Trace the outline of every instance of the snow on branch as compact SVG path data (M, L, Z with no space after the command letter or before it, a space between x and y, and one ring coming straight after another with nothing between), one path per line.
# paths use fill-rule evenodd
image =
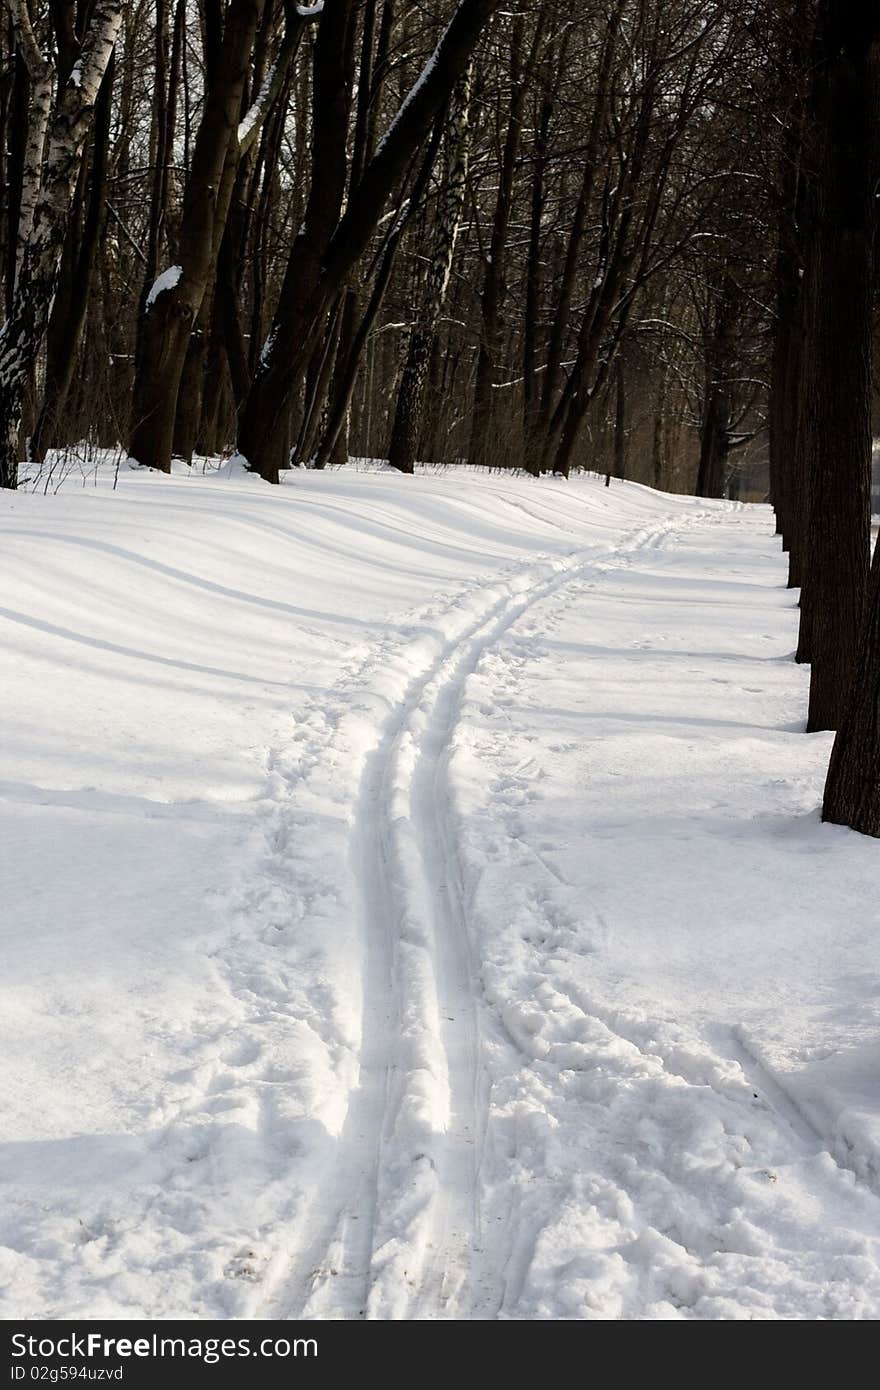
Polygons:
M306 23L319 17L323 10L323 0L311 6L299 5L285 7L285 33L276 61L271 65L262 82L256 97L239 124L237 134L241 154L245 154L254 143L282 87L297 51Z
M182 265L172 265L164 270L155 280L146 298L145 309L148 311L161 294L174 288L179 282L183 273Z

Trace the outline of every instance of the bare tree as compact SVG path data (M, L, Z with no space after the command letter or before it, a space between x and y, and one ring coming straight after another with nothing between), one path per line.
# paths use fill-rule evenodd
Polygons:
M455 88L450 103L444 140L444 166L432 244L424 277L424 288L415 323L409 339L389 446L389 463L404 473L413 471L423 418L423 400L437 323L447 292L464 203L467 174L470 126L471 73L468 69Z
M333 134L329 165L317 165L317 143L313 159L327 188L314 191L309 228L294 243L272 328L242 414L239 444L252 469L274 482L286 460L291 401L316 347L316 340L347 277L366 248L393 191L405 179L428 135L434 120L460 78L481 34L501 0L460 0L427 64L402 102L337 222L331 227L332 204L343 197L344 171L338 133ZM316 132L326 127L330 136L332 115L341 97L338 83L319 81L317 48L322 45L321 63L338 74L351 39L341 21L348 12L342 0L339 6L322 11L316 50L316 93L323 93L314 114Z
M145 301L143 332L132 397L130 453L139 463L169 472L179 391L191 335L215 272L229 207L240 146L238 132L246 81L249 74L255 39L263 13L264 0L231 0L224 6L207 6L205 32L205 98L185 192L175 265L167 268L148 290Z

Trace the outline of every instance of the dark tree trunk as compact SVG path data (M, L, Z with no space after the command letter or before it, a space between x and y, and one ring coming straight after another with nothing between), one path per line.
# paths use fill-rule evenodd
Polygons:
M624 0L616 0L608 16L592 109L578 197L569 231L557 300L553 315L540 400L536 405L532 434L535 467L538 471L549 463L551 451L551 425L562 369L562 360L565 348L588 214L595 187L601 137L612 95L611 78ZM567 50L563 45L563 62Z
M315 468L322 469L329 464L339 466L348 463L350 427L350 401L365 336L358 329L360 286L350 282L345 291L334 370L325 413L325 426L315 456ZM363 8L357 78L357 101L348 185L350 194L356 188L373 147L375 110L387 56L387 49L394 8L386 3L380 26L378 49L376 45L377 0L367 0ZM374 84L374 60L380 70L378 84Z
M526 84L523 80L521 57L524 21L518 15L514 20L511 45L510 95L494 218L488 256L485 265L481 301L482 321L474 392L470 460L473 464L489 466L495 457L494 416L495 383L502 338L504 301L506 290L506 260L508 248L508 230L512 209L514 175L519 153Z
M294 462L306 466L314 466L317 461L316 454L319 437L326 431L326 407L329 388L337 360L344 307L345 295L341 295L331 310L326 327L320 339L307 376L306 406L295 446ZM285 458L279 466L290 466Z
M536 447L537 413L540 395L538 372L539 367L540 311L544 287L544 277L542 261L543 224L546 201L547 172L550 159L550 135L571 30L565 29L558 47L551 42L539 67L541 97L536 122L533 171L532 175L523 331L523 434L525 449L524 468L536 477L540 472L540 449Z
M824 821L850 826L861 833L880 838L880 545L875 551L866 616L858 649L853 687L834 744L825 787L822 815Z
M805 456L810 476L811 677L808 731L837 728L852 681L867 588L870 537L871 375L870 367L875 183L880 120L878 74L880 19L877 6L865 6L858 0L826 0L819 14L827 76L822 160L818 185L819 215L815 276L816 328L808 355L810 367L805 384Z
M821 53L822 37L816 24L811 50L811 79L800 141L800 173L796 201L796 222L800 256L798 292L794 318L794 337L786 382L786 416L793 430L786 455L786 491L789 498L790 530L788 587L800 589L800 623L796 660L802 664L811 661L811 589L812 567L806 564L810 549L809 535L812 482L809 453L809 392L814 389L816 366L814 351L820 312L817 298L821 284L818 261L826 113L828 66Z
M640 94L639 109L625 166L613 189L607 185L604 192L598 263L599 272L589 295L578 336L576 357L546 431L547 458L552 452L554 471L568 478L586 414L609 370L624 330L632 295L623 293L637 256L646 257L651 238L651 231L659 209L669 160L663 164L653 178L636 223L635 195L641 183L655 111L657 92L654 78L649 75Z
M736 332L739 316L739 289L729 266L725 266L717 288L712 290L714 301L711 311L711 327L706 344L705 391L700 438L701 447L696 489L697 496L719 498L723 496L727 461L731 446L730 434L732 413L729 396L729 381L736 358Z
M410 339L398 393L388 457L391 466L406 474L413 471L421 435L424 398L437 324L446 296L464 202L468 162L469 117L471 78L469 70L457 86L450 103L444 146L444 176L423 298Z
M268 480L277 482L280 461L279 431L313 351L317 334L350 271L368 245L389 196L407 174L436 117L465 68L479 37L501 0L461 0L433 55L369 162L329 242L295 244L273 325L242 414L239 448L254 470ZM308 259L299 265L300 252Z
M778 432L775 446L778 451L779 486L784 508L783 517L783 548L789 552L788 587L799 586L802 570L803 541L799 525L799 492L801 480L797 472L797 451L803 354L803 313L802 296L799 291L793 314L790 332L785 345L784 375L782 381L783 398L780 405L776 426Z
M388 237L368 303L356 330L345 331L341 337L340 351L337 355L337 378L315 463L316 467L323 468L338 449L338 445L355 385L358 367L368 339L377 318L389 284L399 245L411 216L421 205L436 158L441 136L442 122L438 119L412 190L406 210L399 216ZM348 293L343 306L343 315L353 309L353 296Z
M18 229L20 222L22 184L28 120L28 99L29 79L27 69L18 51L15 56L9 118L9 151L6 167L4 209L6 238L4 271L5 289L5 312L7 318L11 317L19 243Z
M622 358L618 357L615 372L615 422L614 445L614 476L622 481L626 475L626 397L625 372Z
M779 221L776 273L776 307L771 365L771 385L768 416L769 432L769 465L771 500L775 510L777 534L781 535L784 550L789 550L793 525L790 456L794 447L796 427L796 396L793 400L792 383L796 381L796 358L798 350L798 306L801 268L793 222L796 196L789 186L796 183L796 151L791 140L786 143L784 155L782 210Z
M263 6L263 19L256 32L252 71L243 91L247 112L241 140L237 132L229 142L217 206L212 254L213 274L209 278L188 346L179 389L173 439L173 453L190 463L197 447L208 453L217 452L221 405L228 378L235 383L238 401L244 400L250 381L238 302L240 272L257 184L254 175L265 120L276 105L283 111L291 67L301 39L304 21L288 2L285 8L286 20L283 40L273 59L276 7L271 0Z
M398 391L388 456L390 466L404 473L413 474L418 450L424 392L430 364L434 333L427 326L419 325L411 333L405 362Z
M130 455L143 465L170 472L178 398L191 335L198 319L206 289L214 271L231 193L229 165L232 144L236 145L243 93L264 0L231 0L221 37L210 27L207 41L206 64L207 93L185 193L179 240L177 278L147 299L131 407Z
M729 414L728 407L720 392L713 390L706 407L700 440L700 454L696 492L697 497L721 498L724 494L727 459L729 454Z
M264 466L257 470L269 481L278 482L279 471L288 464L289 454L283 435L290 413L290 393L269 403L262 400L260 421L253 421L254 404L280 336L279 318L303 325L309 299L320 283L323 257L342 209L346 186L346 144L354 71L354 0L339 0L321 16L313 57L311 178L303 225L294 243L283 281L275 324L244 406L242 436L247 442L252 424L257 426L263 442L260 452ZM322 402L316 401L313 388L298 446L304 447ZM315 359L314 342L309 357L321 364L313 380L326 383L332 360L326 343ZM249 459L254 457L253 446L245 441L241 449ZM323 312L336 323L329 301ZM261 413L271 409L271 429L268 420Z

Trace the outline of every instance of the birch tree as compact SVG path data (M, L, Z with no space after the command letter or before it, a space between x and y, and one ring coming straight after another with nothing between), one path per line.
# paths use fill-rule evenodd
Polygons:
M24 390L45 336L75 189L98 95L114 46L121 21L122 5L111 0L96 0L75 63L63 82L59 82L46 117L44 76L47 68L55 79L57 55L42 50L35 36L30 9L25 0L5 0L19 50L28 54L24 63L35 66L35 104L30 110L24 184L37 192L22 199L21 221L24 225L9 316L0 329L0 487L17 487L19 438Z

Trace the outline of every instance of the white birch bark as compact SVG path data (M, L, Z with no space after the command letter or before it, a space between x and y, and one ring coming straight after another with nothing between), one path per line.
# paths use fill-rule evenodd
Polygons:
M70 215L73 197L98 92L116 40L122 17L122 0L97 0L79 57L63 89L58 93L44 129L44 157L40 180L21 257L9 319L0 328L0 487L15 488L17 480L17 450L25 383L44 339ZM14 25L26 14L23 0L4 0ZM42 59L54 74L50 59ZM42 119L38 110L35 114L36 124ZM27 14L30 39L34 38Z
M31 86L29 98L28 129L23 164L22 183L16 245L15 284L18 280L25 250L33 224L34 213L41 185L45 140L52 98L54 72L52 62L42 54L33 29L28 0L7 0L7 6L18 50L28 74Z

